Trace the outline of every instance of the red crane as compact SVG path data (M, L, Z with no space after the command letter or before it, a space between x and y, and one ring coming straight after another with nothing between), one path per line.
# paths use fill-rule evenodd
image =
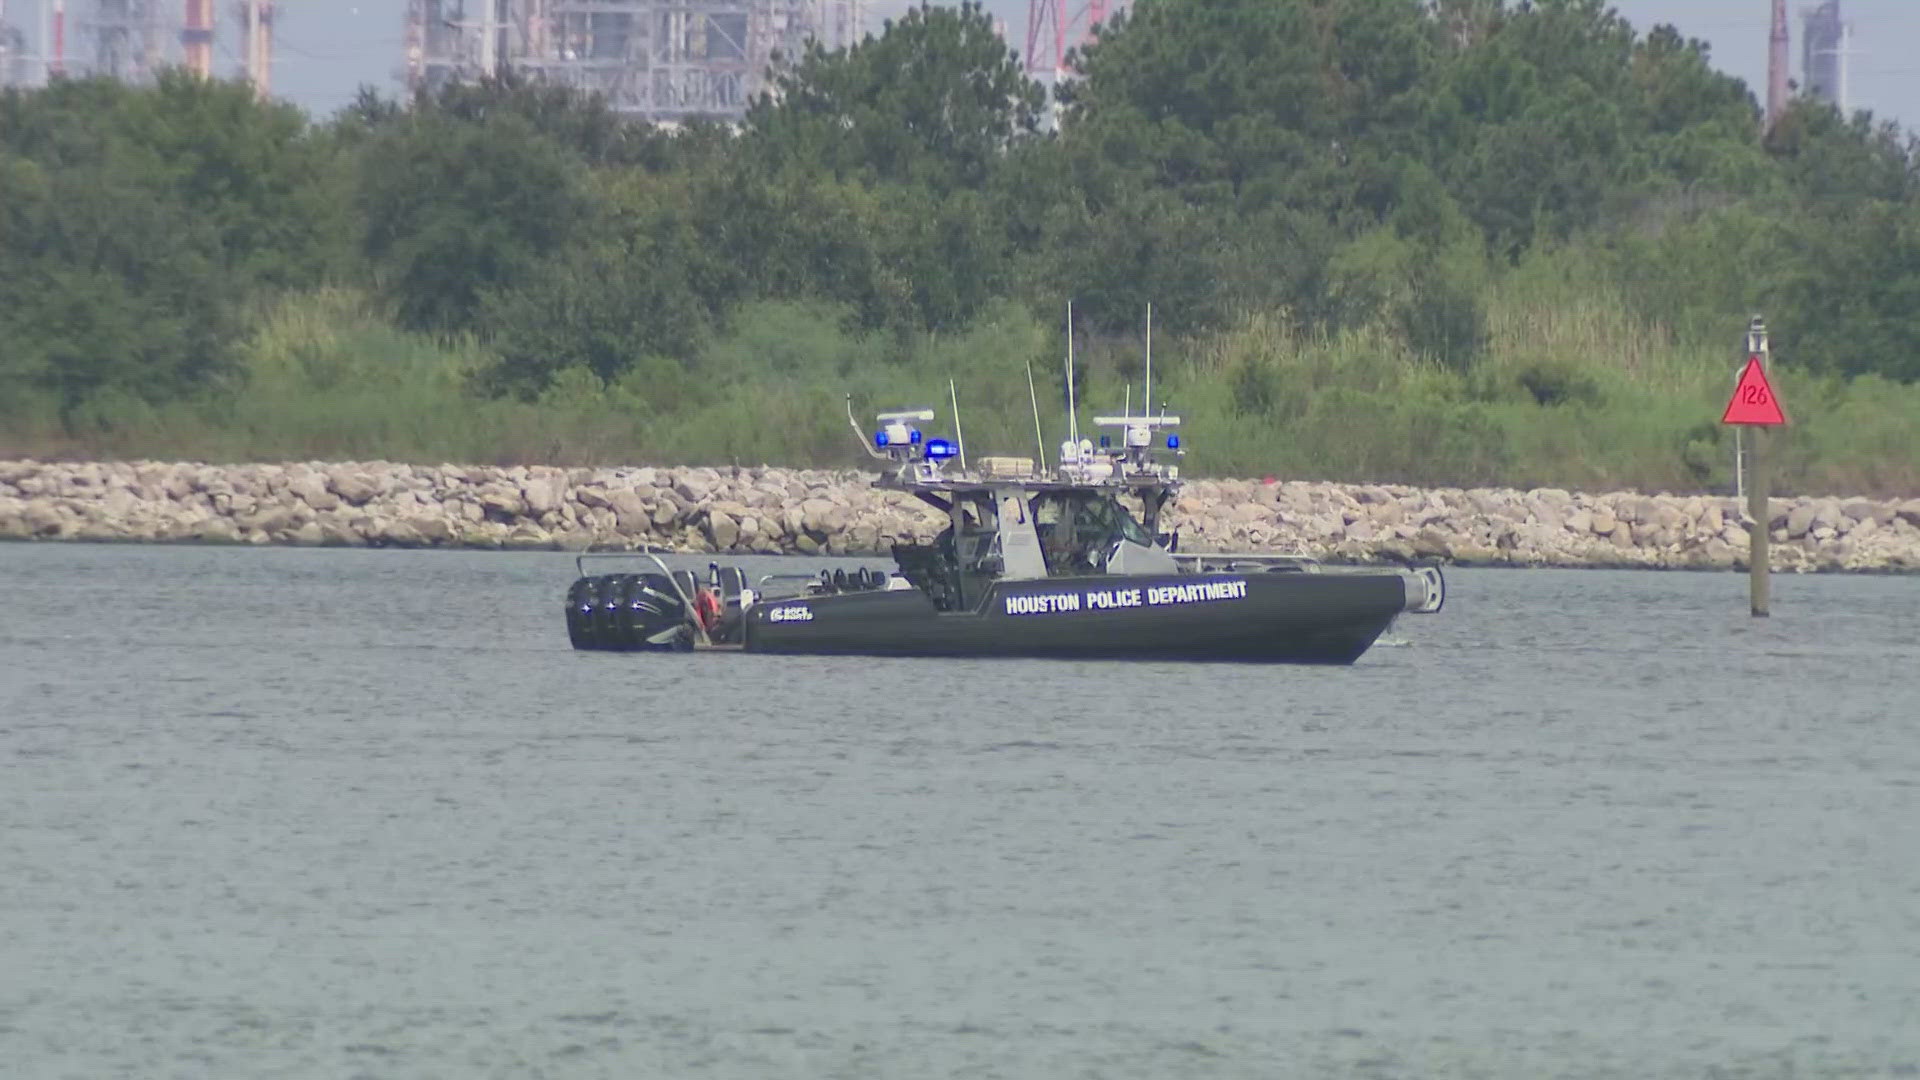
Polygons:
M1028 73L1036 75L1056 74L1064 70L1067 52L1091 39L1094 29L1107 19L1111 5L1109 0L1089 0L1073 15L1068 15L1068 0L1029 0L1029 10L1025 57Z
M55 0L51 18L51 51L47 66L47 73L50 78L64 76L65 72L65 9L64 0Z

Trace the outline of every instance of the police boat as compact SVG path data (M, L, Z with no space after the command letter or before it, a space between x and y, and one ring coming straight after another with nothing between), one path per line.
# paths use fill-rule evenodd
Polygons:
M696 650L908 657L1002 657L1351 664L1403 613L1437 613L1445 602L1445 581L1438 567L1335 567L1298 555L1184 554L1161 522L1180 489L1178 416L1128 415L1095 418L1119 436L1067 442L1051 471L1028 458L988 457L969 470L954 441L924 437L917 425L935 419L932 409L881 414L868 452L885 463L874 487L910 494L946 516L949 525L930 542L893 544L894 568L766 576L752 583L738 567L711 564L703 582L690 570L670 570L654 551L583 556L565 605L573 647L594 650ZM642 558L643 573L588 575L588 559Z

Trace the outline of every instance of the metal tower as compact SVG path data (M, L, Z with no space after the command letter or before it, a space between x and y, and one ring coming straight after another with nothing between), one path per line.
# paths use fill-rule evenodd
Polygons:
M80 32L91 39L91 48L85 50L91 74L113 78L132 83L148 83L171 59L168 53L169 42L177 36L178 30L159 0L93 0L89 13L80 23Z
M1840 0L1824 0L1816 6L1802 11L1803 33L1803 53L1802 64L1805 92L1814 99L1836 105L1844 115L1848 108L1847 67L1850 27L1843 19Z
M1058 77L1064 72L1067 53L1092 39L1095 27L1105 22L1110 14L1125 6L1125 0L1087 0L1084 6L1069 16L1069 0L1029 0L1028 26L1024 58L1029 75Z
M1786 0L1773 0L1771 25L1765 125L1767 131L1771 131L1786 108L1789 97L1789 67L1790 47Z

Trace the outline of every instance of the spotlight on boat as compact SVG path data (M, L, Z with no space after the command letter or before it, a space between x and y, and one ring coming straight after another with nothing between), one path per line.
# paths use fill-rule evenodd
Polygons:
M947 439L939 438L926 440L923 451L924 457L931 461L946 461L956 457L958 452L955 444Z
M1169 433L1166 440L1166 445L1168 450L1176 451L1181 448L1181 441L1180 436L1176 433Z

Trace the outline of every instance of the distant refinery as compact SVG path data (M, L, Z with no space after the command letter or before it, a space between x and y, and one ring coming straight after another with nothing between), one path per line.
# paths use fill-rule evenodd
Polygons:
M216 71L212 60L217 18L213 0L0 0L0 85L36 86L64 76L102 76L136 84L150 84L162 69L179 66L208 78L230 74L249 80L263 99L271 94L274 0L238 0L230 5L239 35L239 64L233 73ZM23 26L35 26L31 44Z
M658 121L675 121L697 116L738 119L754 96L768 89L768 72L782 60L798 57L810 39L831 50L857 43L864 31L867 0L409 0L406 22L405 77L411 89L432 89L449 82L477 80L508 68L603 96L614 110Z
M604 96L614 110L664 123L697 116L738 120L754 97L770 89L771 71L815 41L830 50L852 45L866 34L869 0L406 0L402 53L396 71L412 91L514 70ZM148 84L164 67L179 66L208 78L235 75L249 80L262 97L271 96L275 0L186 0L0 0L0 86L34 86L62 76L102 76ZM1064 75L1072 51L1092 40L1098 26L1127 7L1127 0L1028 0L1025 34L1017 40L997 23L1032 75L1050 82ZM1822 0L1801 9L1800 94L1849 110L1848 64L1852 31L1840 0ZM1769 0L1771 24L1765 101L1769 126L1788 103L1790 51L1787 0ZM229 16L237 71L215 71L214 56L221 9Z
M398 73L410 91L432 90L449 83L476 80L511 70L603 96L614 110L664 123L697 116L738 120L754 97L769 90L775 69L801 54L811 40L832 51L856 43L868 32L869 0L406 0ZM274 44L272 0L221 0L232 20L218 26L215 0L0 0L0 85L39 85L65 75L109 77L136 84L150 83L161 69L174 65L213 78L216 35L236 35L240 74L264 96L271 92ZM1090 39L1095 26L1123 8L1127 0L1029 0L1024 42L997 21L996 30L1018 50L1029 73L1050 82L1061 74L1070 52Z

